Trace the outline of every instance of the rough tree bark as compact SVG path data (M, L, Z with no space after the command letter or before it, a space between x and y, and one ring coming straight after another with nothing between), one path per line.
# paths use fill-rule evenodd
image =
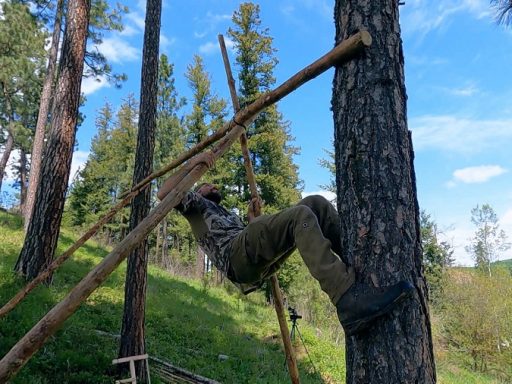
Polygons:
M141 81L141 106L138 127L138 134L133 184L135 185L152 173L156 123L158 76L158 64L161 11L162 4L161 0L147 0ZM149 252L147 238L133 250L128 259L128 263L125 288L125 299L119 356L123 357L145 354L145 330L144 326L147 276L147 268ZM151 189L149 188L134 198L130 218L130 232L146 217L150 210L151 196ZM143 363L139 362L136 366L138 379L142 382L147 382L146 372Z
M60 40L61 30L61 23L63 12L64 0L58 0L54 23L54 27L48 59L48 64L41 94L37 121L31 155L30 174L26 200L23 212L24 220L24 228L27 232L30 219L32 214L37 186L41 170L42 155L44 146L44 140L52 96L52 92L56 71L58 48Z
M67 20L59 67L59 75L55 92L55 104L48 141L44 152L40 180L37 187L33 213L27 231L23 247L15 267L15 270L31 280L50 264L53 258L57 243L70 171L74 144L85 50L90 10L90 0L77 0L68 2Z
M403 279L410 281L416 288L415 298L409 299L363 334L347 339L347 383L418 383L427 384L436 382L425 278L423 274L417 199L412 145L406 122L406 94L404 82L404 63L399 23L398 0L336 0L335 6L336 42L341 41L358 30L367 28L373 39L373 45L358 58L335 70L332 105L335 127L335 151L338 210L342 224L342 240L346 257L354 263L357 273L357 281L373 286L387 286Z

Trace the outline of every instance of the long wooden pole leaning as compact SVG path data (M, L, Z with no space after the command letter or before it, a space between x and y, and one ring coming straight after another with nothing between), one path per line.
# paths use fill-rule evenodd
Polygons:
M283 299L277 277L274 273L270 278L275 308L285 351L286 361L290 377L292 384L300 384L300 379L295 352L292 346L291 339L285 315ZM240 110L240 105L236 90L235 83L232 73L228 55L223 35L219 33L218 38L224 64L228 84L233 106L235 113ZM251 193L251 198L259 199L257 187L251 159L247 144L247 136L245 130L240 137L240 142L248 181ZM258 204L254 213L256 217L261 215L260 207Z
M0 361L0 384L5 383L17 373L29 359L62 325L110 274L168 213L182 198L184 194L206 171L206 165L198 164L149 214L136 228L132 231L86 276L75 287L63 300L52 308L24 337L20 339ZM335 64L340 64L347 61L363 48L371 44L371 36L365 31L361 31L341 43L324 56L292 77L274 90L263 95L250 105L239 111L225 127L228 132L220 141L213 151L215 158L222 156L233 142L243 133L243 128L235 124L233 120L243 124L268 106L275 103L309 80L317 76Z

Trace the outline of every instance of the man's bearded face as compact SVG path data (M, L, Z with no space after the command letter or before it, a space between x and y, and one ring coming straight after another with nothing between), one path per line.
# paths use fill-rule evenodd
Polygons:
M215 204L219 204L222 200L222 196L221 194L215 185L209 184L204 184L197 192L205 198L215 203Z

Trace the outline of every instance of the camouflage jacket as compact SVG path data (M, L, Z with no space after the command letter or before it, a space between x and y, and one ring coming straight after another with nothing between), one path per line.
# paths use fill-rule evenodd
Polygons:
M233 280L232 272L230 273L231 266L230 262L231 244L234 238L239 235L245 226L238 216L234 213L228 211L223 207L203 197L199 194L195 192L189 191L185 195L181 202L176 208L187 219L190 224L195 237L199 245L218 270L225 275L246 294L253 291L261 286L262 282L258 282L254 284L240 284Z

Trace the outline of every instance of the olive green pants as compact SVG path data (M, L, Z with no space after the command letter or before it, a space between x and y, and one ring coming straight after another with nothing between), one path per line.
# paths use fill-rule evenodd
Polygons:
M320 284L321 288L335 304L354 282L355 277L353 268L346 265L335 253L341 253L340 226L338 214L330 202L321 196L309 196L302 200L297 205L272 215L263 215L253 220L232 242L231 265L233 277L239 283L254 283L269 276L277 270L294 249L298 250L311 274Z

